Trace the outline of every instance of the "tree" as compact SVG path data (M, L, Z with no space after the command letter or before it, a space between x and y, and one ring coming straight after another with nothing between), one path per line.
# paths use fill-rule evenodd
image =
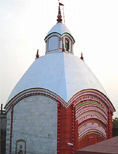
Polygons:
M113 128L118 128L118 118L117 116L114 120L113 118Z
M118 118L117 116L114 120L113 118L113 136L118 136Z

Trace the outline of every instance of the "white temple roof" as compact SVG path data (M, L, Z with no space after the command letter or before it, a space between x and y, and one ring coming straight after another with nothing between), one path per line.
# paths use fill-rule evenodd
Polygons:
M35 60L34 62L29 68L17 84L11 93L8 100L9 101L15 96L19 93L27 89L34 88L42 88L47 89L55 93L61 97L67 102L68 102L73 95L82 90L87 89L95 89L100 91L104 94L106 94L106 93L101 85L94 75L87 66L84 62L77 57L71 54L63 52L59 51L61 52L54 52L41 57Z
M54 33L58 33L60 35L64 35L62 34L67 33L71 35L72 36L71 32L68 30L68 29L63 23L59 22L60 23L55 23L57 24L53 26L46 36L45 39L51 34Z

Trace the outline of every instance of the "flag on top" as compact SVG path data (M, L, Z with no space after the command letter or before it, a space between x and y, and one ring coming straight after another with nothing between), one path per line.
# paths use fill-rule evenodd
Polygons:
M64 4L60 2L60 0L58 0L59 2L60 7L61 6L64 6Z
M63 6L65 5L59 2L60 7L61 6Z

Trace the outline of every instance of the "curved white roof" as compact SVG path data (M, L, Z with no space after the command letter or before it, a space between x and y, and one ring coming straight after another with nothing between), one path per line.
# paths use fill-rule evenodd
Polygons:
M45 39L51 34L53 33L57 33L61 35L65 33L67 33L71 35L72 36L71 32L68 30L68 29L63 23L59 22L57 24L53 26L46 36Z
M47 89L55 93L61 97L67 102L68 102L73 95L82 90L87 89L95 89L100 91L105 94L106 94L103 88L92 72L90 70L84 62L77 57L71 54L63 52L56 52L54 53L46 54L46 55L39 58L34 61L34 62L26 72L17 84L9 97L8 101L10 101L14 96L23 91L27 89L34 88L42 88Z

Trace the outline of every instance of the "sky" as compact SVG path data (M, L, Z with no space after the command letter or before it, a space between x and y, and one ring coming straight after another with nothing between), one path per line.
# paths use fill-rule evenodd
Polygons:
M5 104L11 92L16 84L25 72L34 61L37 49L39 49L40 56L43 56L45 53L45 44L44 39L49 30L53 27L56 23L58 8L58 0L0 0L0 104L6 105ZM65 24L71 32L75 40L74 51L74 56L80 57L81 52L83 53L85 62L92 71L96 76L101 83L108 95L108 96L116 109L116 113L113 115L118 117L118 0L60 0L64 5L64 12L65 20Z

